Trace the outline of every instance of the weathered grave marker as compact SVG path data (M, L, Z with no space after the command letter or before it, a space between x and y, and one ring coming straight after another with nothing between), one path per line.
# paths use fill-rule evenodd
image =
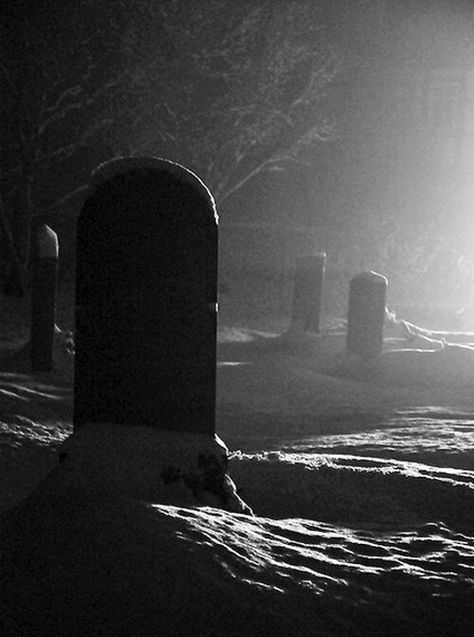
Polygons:
M48 225L41 225L38 230L35 237L37 243L33 268L31 307L30 352L32 370L42 372L52 371L53 365L53 352L55 319L58 261L59 248L57 235Z
M296 331L312 332L318 334L320 333L320 325L321 303L326 261L326 253L319 253L312 256L297 259L294 281L294 285L291 322L290 331Z
M75 400L74 425L76 429L87 423L142 425L163 430L215 433L215 417L217 274L217 216L212 195L198 177L184 167L165 160L150 158L121 158L104 164L95 171L88 196L79 219L77 237Z
M372 271L357 274L350 282L347 337L346 346L348 353L356 354L365 358L372 358L377 356L381 353L383 345L383 332L386 300L387 278Z

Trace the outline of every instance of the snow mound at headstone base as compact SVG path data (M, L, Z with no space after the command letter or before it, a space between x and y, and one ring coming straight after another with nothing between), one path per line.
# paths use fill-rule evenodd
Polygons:
M292 517L292 499L301 503L318 472L294 458L241 459L241 474L248 473L249 483L266 475L267 481L256 486L256 503L260 508L268 496L270 510L277 500L288 505L286 519L244 516L215 509L165 505L123 497L107 489L83 489L61 479L63 464L28 498L4 515L2 523L2 575L4 636L95 635L214 635L398 635L467 635L474 625L474 552L472 537L442 522L414 524L402 519L395 530L381 524L378 530ZM455 499L461 516L468 503L459 494L470 487L455 480L442 475L451 499ZM320 500L330 508L332 500L341 497L343 489L332 474L333 494ZM393 488L379 494L379 503L393 496ZM360 484L353 482L353 499L360 498ZM440 494L425 488L427 501ZM310 495L315 503L322 494L321 489ZM277 492L287 484L288 493ZM298 483L305 472L309 479Z
M419 526L438 520L458 531L474 534L474 472L433 467L419 463L346 455L306 454L274 452L257 453L236 453L231 456L230 470L242 496L258 515L276 518L302 518L362 528L398 528Z

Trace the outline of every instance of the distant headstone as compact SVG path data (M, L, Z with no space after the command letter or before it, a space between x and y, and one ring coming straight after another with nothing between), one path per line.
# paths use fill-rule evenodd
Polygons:
M74 423L75 429L87 423L143 425L159 429L215 434L216 334L217 304L217 216L214 201L209 191L197 176L182 166L165 160L152 158L119 158L102 165L95 172L78 222L77 239L75 391Z
M307 332L320 333L320 325L321 303L325 271L326 257L326 253L319 253L312 256L297 259L294 283L291 324L290 330Z
M55 326L55 319L57 284L58 258L59 251L57 235L48 225L41 225L34 238L36 242L33 269L31 304L30 351L32 371L47 372L53 369L53 350Z
M372 271L357 274L350 282L346 348L349 353L356 354L365 358L372 358L377 356L381 353L383 345L383 334L386 300L387 278Z

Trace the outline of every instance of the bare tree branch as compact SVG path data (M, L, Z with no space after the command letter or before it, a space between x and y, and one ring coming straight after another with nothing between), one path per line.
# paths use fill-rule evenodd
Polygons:
M133 52L134 68L130 69L126 125L119 129L122 144L125 135L136 151L163 154L190 166L205 177L218 200L226 199L263 171L293 162L313 145L333 139L334 129L325 108L328 88L340 70L341 62L333 46L326 42L324 26L311 23L311 3L274 3L261 0L256 7L234 12L230 22L222 0L209 0L204 9L194 4L181 13L182 0L167 3L145 2L146 21L135 20L127 37L127 45ZM169 57L168 37L173 41L173 56ZM158 41L155 36L157 28L165 37Z

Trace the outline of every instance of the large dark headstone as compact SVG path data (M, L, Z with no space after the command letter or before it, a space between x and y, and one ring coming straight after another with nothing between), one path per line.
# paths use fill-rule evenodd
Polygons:
M75 429L86 423L112 423L126 425L144 425L160 429L215 433L215 395L217 292L217 218L214 201L209 191L195 174L181 166L165 160L146 158L125 158L111 161L96 170L78 224L77 243L75 399L74 420Z

